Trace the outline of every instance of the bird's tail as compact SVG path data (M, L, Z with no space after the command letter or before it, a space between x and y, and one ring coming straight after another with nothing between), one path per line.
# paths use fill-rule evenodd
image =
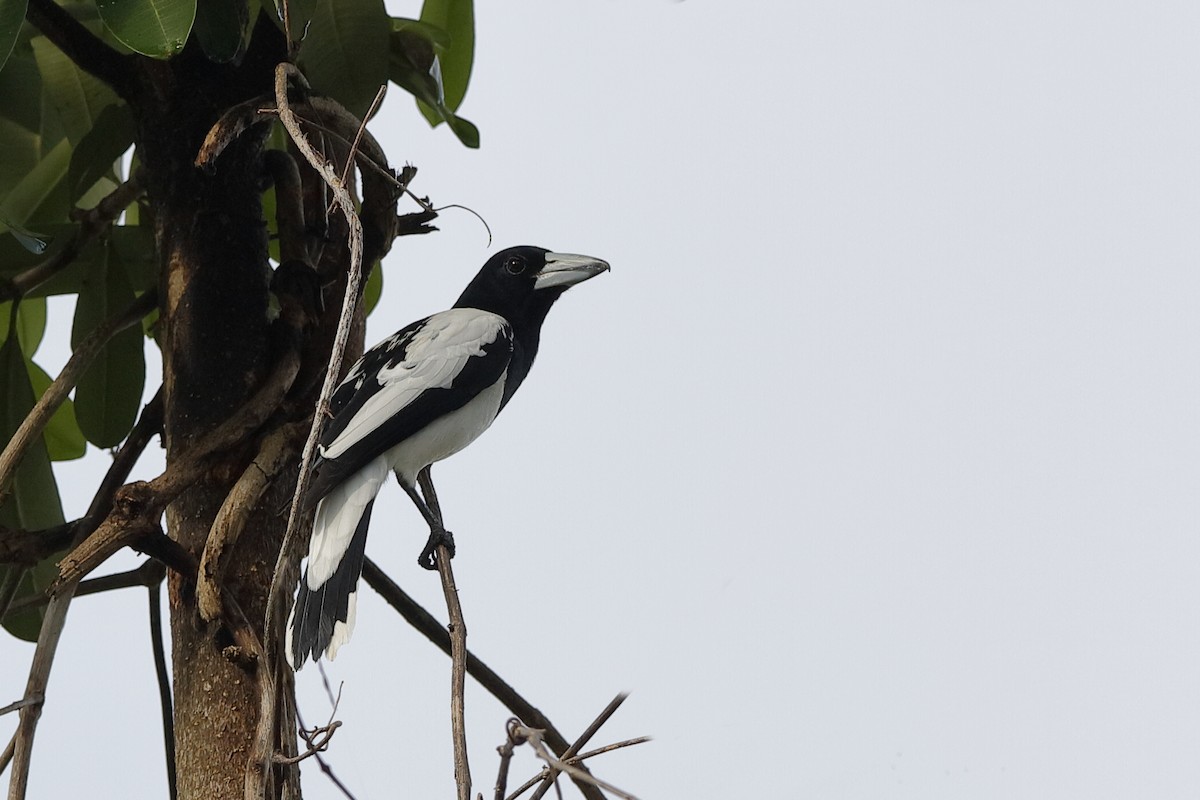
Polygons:
M290 665L297 670L311 657L316 662L323 652L332 661L340 646L348 641L354 629L356 604L356 586L362 570L368 526L375 498L388 473L384 459L378 458L330 492L318 505L304 572L287 627L285 654Z

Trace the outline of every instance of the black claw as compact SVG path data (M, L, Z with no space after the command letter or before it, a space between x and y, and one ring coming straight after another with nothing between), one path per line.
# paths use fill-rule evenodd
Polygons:
M451 559L455 554L455 545L452 532L443 530L431 532L426 544L418 558L418 564L425 569L434 570L438 569L437 560L437 546L445 546Z

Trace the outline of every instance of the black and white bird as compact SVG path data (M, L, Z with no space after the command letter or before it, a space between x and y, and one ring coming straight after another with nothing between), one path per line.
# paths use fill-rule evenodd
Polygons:
M331 419L322 435L306 503L317 507L305 568L287 629L286 656L294 669L324 653L330 660L351 635L355 621L356 585L362 570L368 526L374 499L392 472L430 526L430 537L418 560L425 568L436 569L436 546L444 543L452 556L454 542L443 523L429 472L430 465L463 449L487 429L525 379L537 353L542 324L551 307L566 289L610 269L601 259L526 246L503 250L489 259L451 308L414 322L366 352L349 371L331 398Z

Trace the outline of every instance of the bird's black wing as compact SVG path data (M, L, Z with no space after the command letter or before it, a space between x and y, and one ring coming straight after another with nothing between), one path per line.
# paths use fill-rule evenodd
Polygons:
M513 345L512 328L501 316L476 309L454 308L414 322L368 351L351 369L330 400L333 417L324 432L305 506L312 508L329 491L372 460L438 418L461 407L504 375L511 358Z

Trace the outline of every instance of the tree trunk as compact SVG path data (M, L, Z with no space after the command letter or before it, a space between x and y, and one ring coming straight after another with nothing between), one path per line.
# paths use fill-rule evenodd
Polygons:
M268 294L270 275L260 193L262 135L251 130L227 148L210 174L191 165L206 133L228 107L270 91L272 66L283 57L282 39L257 31L254 47L238 68L216 69L198 54L184 54L148 76L134 105L160 261L160 338L164 359L164 430L168 468L198 440L242 406L263 377L269 360ZM172 572L169 593L173 657L177 781L180 800L209 800L240 797L247 753L254 733L258 700L253 665L223 655L229 634L205 625L197 612L194 589ZM236 548L224 583L260 639L266 599L286 521L276 513L290 494L282 479L272 487L252 515ZM168 508L168 534L199 559L212 523L228 492L253 453L250 441L241 452L229 453Z

